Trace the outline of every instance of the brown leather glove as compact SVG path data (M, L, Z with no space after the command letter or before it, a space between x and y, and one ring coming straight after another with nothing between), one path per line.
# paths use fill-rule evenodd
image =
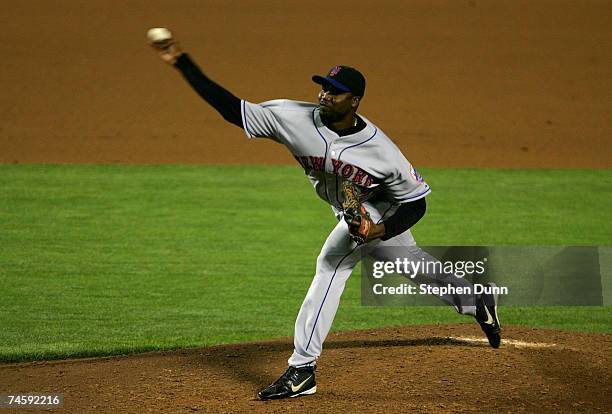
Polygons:
M344 181L342 185L343 200L342 207L343 207L344 219L347 223L349 228L349 233L352 239L358 244L362 244L366 242L374 226L374 224L365 208L361 205L357 191L354 185L349 181Z

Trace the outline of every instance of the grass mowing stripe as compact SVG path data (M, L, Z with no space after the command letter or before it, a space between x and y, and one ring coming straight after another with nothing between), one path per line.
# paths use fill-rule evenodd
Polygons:
M235 166L176 166L0 165L0 284L2 291L0 310L0 360L16 360L98 355L144 350L245 341L291 335L294 319L314 272L315 257L335 222L328 206L316 198L302 171L293 167ZM413 231L420 244L510 244L551 245L610 244L612 226L605 215L611 203L612 170L493 170L423 169L422 173L434 190L428 198L428 213ZM333 330L425 323L467 322L447 308L368 308L359 305L359 279L355 277L349 280ZM556 328L605 332L612 332L611 308L504 308L503 322Z

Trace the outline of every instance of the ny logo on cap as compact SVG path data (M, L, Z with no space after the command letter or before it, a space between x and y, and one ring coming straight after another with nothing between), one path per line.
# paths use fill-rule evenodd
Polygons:
M340 66L336 66L330 70L329 76L335 76L340 72L341 68Z

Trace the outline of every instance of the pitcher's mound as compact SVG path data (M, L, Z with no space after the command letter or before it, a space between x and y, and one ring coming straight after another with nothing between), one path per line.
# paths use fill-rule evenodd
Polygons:
M487 412L586 412L612 410L612 379L611 375L612 335L576 333L517 327L504 327L502 347L496 350L489 347L477 324L412 326L330 334L317 370L318 394L294 399L262 402L255 399L257 391L276 379L286 369L286 360L292 350L291 339L274 341L152 353L110 358L0 365L0 389L5 392L63 393L65 398L65 407L52 412L128 412L141 413L246 412L250 413L279 412L320 413Z

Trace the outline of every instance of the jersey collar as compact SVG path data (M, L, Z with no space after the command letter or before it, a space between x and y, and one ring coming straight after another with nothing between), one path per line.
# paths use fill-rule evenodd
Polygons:
M370 123L366 121L366 119L356 113L358 120L357 126L344 130L344 134L340 135L326 126L321 119L319 109L315 107L314 112L314 119L315 127L324 135L326 139L335 140L350 140L351 138L360 137L362 133L366 132L366 135L369 131L371 133L374 129Z

